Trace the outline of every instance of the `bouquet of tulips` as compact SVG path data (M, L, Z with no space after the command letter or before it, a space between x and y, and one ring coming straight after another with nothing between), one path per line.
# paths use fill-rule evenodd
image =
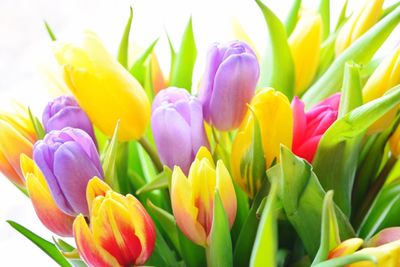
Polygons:
M198 88L192 88L192 75L197 53L191 19L187 25L178 51L171 45L171 66L168 78L164 77L154 52L155 41L134 61L128 52L132 10L121 40L117 59L112 56L93 32L86 31L81 45L59 41L47 23L47 30L54 43L54 54L62 74L59 96L48 103L39 119L26 107L18 105L13 112L0 112L0 171L30 199L39 219L55 236L52 241L42 238L16 222L9 221L10 225L33 242L61 266L207 266L211 267L248 266L309 266L322 267L345 266L400 266L400 141L400 46L388 49L380 56L374 55L400 22L400 1L386 8L382 0L367 0L348 16L344 5L335 27L330 26L329 0L320 0L318 11L301 8L301 0L294 0L284 23L260 0L255 0L266 23L266 51L260 56L242 30L242 40L210 45L207 55L204 73Z

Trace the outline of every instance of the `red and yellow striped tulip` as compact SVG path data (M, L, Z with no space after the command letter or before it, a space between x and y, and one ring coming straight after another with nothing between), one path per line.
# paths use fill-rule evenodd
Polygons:
M90 227L81 213L75 220L73 227L75 240L79 254L89 266L115 267L116 266L135 266L144 264L152 253L155 243L156 234L153 222L141 203L136 198L131 195L124 196L113 191L99 178L95 177L88 183L87 190L87 198L90 209Z
M177 165L173 171L171 186L171 199L173 212L178 226L185 235L196 244L206 247L208 244L208 239L212 225L213 219L213 208L215 192L218 189L222 202L223 206L227 215L230 227L232 226L235 219L237 205L235 192L230 175L223 162L218 160L216 167L209 151L205 147L201 147L198 152L195 159L190 168L188 178Z
M24 154L22 154L20 158L21 165L21 169L26 180L26 186L36 213L40 220L49 230L58 235L63 236L72 236L72 226L75 218L62 212L58 207L52 197L44 176L33 160Z
M32 156L33 145L37 139L33 126L29 118L29 114L27 109L20 105L16 105L15 113L0 112L0 172L4 174L8 179L21 188L25 188L25 180L20 168L20 154L24 153L29 156Z
M347 240L346 240L341 243L335 248L330 251L328 257L329 259L334 258L345 256L352 254L358 250L363 244L364 243L363 239L357 238L352 238Z

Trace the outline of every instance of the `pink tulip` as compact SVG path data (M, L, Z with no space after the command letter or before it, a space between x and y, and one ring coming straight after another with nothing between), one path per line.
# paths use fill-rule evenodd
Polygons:
M340 100L340 92L326 99L315 106L307 112L304 111L304 103L299 98L295 97L292 102L292 106L294 122L292 150L294 154L307 160L308 162L312 163L316 151L321 138L326 131L333 123L337 119Z

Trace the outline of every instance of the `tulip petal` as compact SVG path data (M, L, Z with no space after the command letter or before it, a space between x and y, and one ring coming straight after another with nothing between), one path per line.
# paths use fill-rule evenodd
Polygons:
M215 166L213 158L210 152L207 148L203 146L198 151L196 155L196 159L199 160L206 159L210 165L214 168L215 168Z
M202 225L197 221L198 213L199 213L198 208L195 207L195 198L192 191L192 187L182 171L179 167L175 167L173 173L171 185L171 199L173 212L177 223L182 232L190 239L195 243L199 245L205 246L207 238L206 233Z
M209 148L209 144L206 135L204 127L203 115L202 110L201 104L197 101L190 101L189 106L190 104L190 123L192 130L191 129L192 155L193 159L197 153L202 146Z
M114 267L121 266L116 259L112 256L105 250L98 245L95 241L91 232L83 216L80 214L75 220L73 226L75 240L80 255L85 261L89 266L98 267Z
M106 183L99 178L97 177L93 177L88 183L86 189L86 199L88 204L89 210L90 214L91 213L93 200L98 196L105 196L107 192L112 189L106 184Z
M362 239L358 238L353 238L345 240L341 243L335 248L329 252L329 254L328 259L345 256L348 255L352 254L356 251L362 246L364 242Z
M237 208L237 204L235 191L233 185L231 177L227 169L222 161L218 159L216 170L216 186L222 201L225 210L227 215L230 227L232 227L235 220Z
M293 138L292 147L294 148L299 146L304 142L306 129L307 129L307 121L306 116L304 110L304 104L297 96L293 99L292 103L293 115L293 121L294 125L293 126Z

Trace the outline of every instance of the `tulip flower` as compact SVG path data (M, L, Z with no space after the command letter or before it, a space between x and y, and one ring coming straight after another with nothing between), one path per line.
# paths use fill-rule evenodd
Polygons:
M16 106L16 114L3 112L0 113L0 172L4 174L8 179L20 188L25 188L25 180L23 174L20 169L20 154L32 155L33 144L37 139L33 125L29 118L29 114L27 109L21 106Z
M391 151L392 154L397 158L399 158L400 156L400 126L398 126L394 133L392 135L389 140L389 144Z
M201 147L196 156L195 160L191 166L188 177L186 177L179 166L175 166L172 176L171 187L171 198L173 213L176 219L177 224L185 236L197 244L206 247L208 244L208 240L213 221L213 206L215 191L218 190L222 201L223 206L227 215L230 227L232 226L235 219L237 205L235 192L230 175L223 162L218 160L216 167L209 151L205 147Z
M88 183L87 194L87 202L91 203L90 220L90 227L81 213L74 221L73 229L75 240L79 254L88 265L95 267L100 266L104 267L127 266L136 266L143 265L151 255L155 245L156 234L153 222L141 203L132 195L123 196L113 191L102 181L97 176Z
M386 228L382 230L371 238L367 243L368 248L369 247L376 247L392 242L400 240L400 227L389 227L391 228Z
M139 139L144 133L150 117L150 104L145 92L137 80L108 52L95 34L91 32L85 32L84 41L81 47L71 44L58 43L55 52L56 60L63 66L64 74L64 78L69 88L79 104L89 117L93 124L108 136L111 137L114 131L117 121L120 120L119 129L119 141L125 141L135 139Z
M378 21L382 11L382 7L384 0L365 0L360 6L351 16L348 20L343 26L340 30L337 37L335 45L335 51L336 55L339 55Z
M320 48L322 40L322 20L320 15L315 12L308 11L306 12L302 12L301 16L295 28L288 41L293 58L295 67L295 93L299 95L305 91L312 81L316 73L319 62Z
M292 149L294 154L305 159L312 164L312 162L321 138L328 128L336 121L338 114L338 110L340 102L340 93L337 93L321 102L307 112L304 111L304 103L296 97L293 99L292 104L293 116L294 120Z
M160 66L158 59L155 53L152 53L151 58L151 66L152 78L152 82L155 94L156 94L161 90L167 87L167 82L165 77Z
M328 257L329 259L339 257L350 255L357 251L363 244L364 242L362 239L358 238L353 238L346 240L341 243L335 248L330 251Z
M33 159L43 173L51 192L53 198L61 210L70 215L74 216L80 213L88 215L88 207L85 198L87 182L94 176L103 177L103 173L96 147L91 138L87 133L82 130L68 127L58 131L52 131L45 136L44 140L39 141L35 144L33 154Z
M205 72L201 84L199 94L199 98L202 103L204 116L206 121L222 131L227 131L235 129L239 126L245 115L247 108L247 103L249 103L254 95L259 76L259 65L256 56L253 51L246 43L238 41L234 41L224 45L216 44L212 45L208 52Z
M400 46L398 46L396 50L390 55L384 59L370 77L365 85L363 89L363 97L364 103L369 102L382 96L389 90L396 85L400 84ZM395 108L389 112L376 122L368 129L368 133L374 133L379 132L383 130L388 127L393 120L396 114L397 109L399 108Z
M180 166L183 171L187 174L190 166L198 150L202 146L209 147L204 127L202 108L201 104L196 97L190 95L186 90L173 87L160 91L155 97L152 108L152 116L151 123L155 142L157 150L163 164L167 165L172 169L175 165Z
M26 180L26 185L30 199L31 199L33 206L37 215L40 220L49 230L58 235L67 237L72 236L72 227L75 217L67 215L58 208L52 197L45 179L42 173L36 165L33 160L24 154L21 154L21 169Z
M88 117L85 112L81 109L75 99L71 96L61 96L48 103L43 113L42 117L42 121L45 131L49 132L53 130L60 130L66 127L78 128L84 131L90 135L94 141L96 140L94 134L93 127Z
M253 136L255 115L259 123L261 133L262 145L265 161L267 168L271 166L274 162L279 161L280 149L281 144L291 148L293 129L293 118L289 100L284 94L271 88L267 88L259 91L253 99L251 105L254 114L249 110L239 129L234 141L232 148L232 172L235 180L250 197L254 197L261 185L261 183L254 184L255 180L251 177L252 173L243 171L243 165L250 159L246 156L253 141ZM254 160L251 156L250 160Z

